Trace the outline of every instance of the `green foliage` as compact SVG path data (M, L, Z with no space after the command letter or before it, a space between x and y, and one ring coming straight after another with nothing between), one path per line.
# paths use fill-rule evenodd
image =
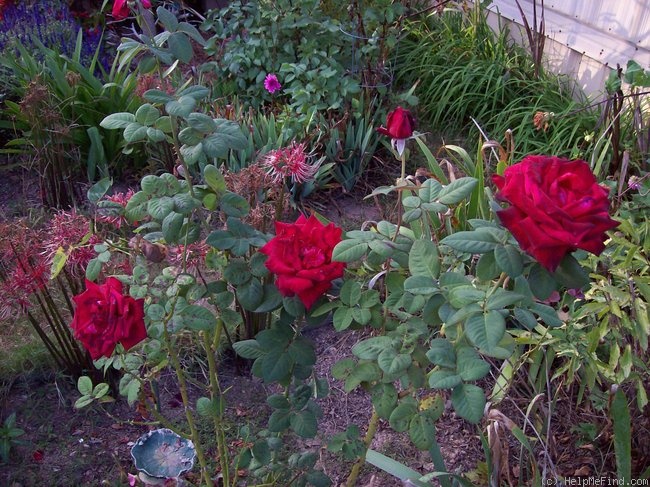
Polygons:
M94 61L90 67L82 65L78 52L71 57L65 57L39 43L37 52L29 52L19 44L20 57L9 56L0 58L0 65L11 72L15 85L14 96L21 99L20 103L7 99L0 112L4 125L11 126L14 132L14 139L9 142L3 152L8 153L34 152L45 204L56 207L69 207L76 201L73 183L85 180L90 181L113 174L122 175L124 170L122 163L127 158L121 153L123 146L119 135L100 128L101 119L119 110L135 110L140 102L133 96L136 85L136 76L125 69L112 69L106 83L95 72ZM143 159L135 152L129 158L130 166L136 169L144 164Z
M21 440L17 439L26 432L20 428L16 427L16 414L15 412L6 417L3 424L0 428L0 460L4 463L8 463L11 449L12 447L21 443Z
M338 22L322 12L319 1L301 0L297 2L282 1L274 3L273 8L267 8L255 2L234 1L222 10L211 12L201 28L213 35L206 43L206 53L219 59L209 65L219 78L231 78L236 82L240 96L245 93L251 103L255 106L259 106L259 100L271 101L273 97L265 91L263 82L267 74L276 74L282 86L281 96L286 96L291 110L306 118L314 111L343 108L345 101L360 90L358 81L346 75L346 68L350 65L351 46L341 34Z
M535 78L531 57L508 41L508 30L501 25L498 32L492 31L486 20L486 14L479 1L469 12L451 8L440 14L431 14L426 19L416 20L407 26L408 36L402 41L398 54L398 80L408 86L419 82L417 91L421 115L435 130L456 132L468 129L471 138L478 134L472 120L479 124L488 138L500 140L510 128L516 141L515 157L533 153L551 153L558 156L587 158L590 145L584 138L596 125L597 115L594 111L586 109L586 100L579 95L577 87L568 80L545 73ZM535 112L550 113L554 120L548 130L538 130L533 123Z

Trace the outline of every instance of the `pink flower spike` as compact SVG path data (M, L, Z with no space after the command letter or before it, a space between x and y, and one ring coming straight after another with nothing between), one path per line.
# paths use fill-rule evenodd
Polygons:
M277 76L274 74L267 74L264 81L264 86L267 91L272 94L281 89L282 86L278 80Z

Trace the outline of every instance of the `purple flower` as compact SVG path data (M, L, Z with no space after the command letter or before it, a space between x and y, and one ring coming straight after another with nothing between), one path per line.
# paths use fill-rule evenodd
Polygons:
M264 82L264 86L267 91L272 94L281 89L281 85L277 78L278 77L274 74L268 74L265 79Z

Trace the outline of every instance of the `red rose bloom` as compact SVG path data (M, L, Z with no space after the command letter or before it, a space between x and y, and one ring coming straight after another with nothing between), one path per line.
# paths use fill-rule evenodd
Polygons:
M386 127L379 127L377 131L394 139L405 139L412 136L415 123L415 119L409 111L399 106L387 115L386 123Z
M287 296L297 295L307 309L311 308L314 302L331 287L331 281L343 275L345 264L340 262L331 262L332 250L341 240L342 230L331 223L325 226L313 215L308 219L301 215L295 223L291 224L276 222L276 236L259 250L268 256L266 267L277 276L276 285L282 295Z
M109 277L102 286L86 280L86 290L73 298L76 304L76 309L73 320L70 326L74 331L74 335L90 353L93 360L103 357L110 357L119 341L127 351L147 337L144 321L143 299L136 299L122 294L122 283L114 277Z
M130 11L127 0L115 0L112 9L112 16L117 20L122 20L126 18L130 15ZM151 4L150 0L140 0L143 7L146 8L151 8Z
M501 223L511 232L522 248L548 270L552 272L556 269L565 255L579 248L598 255L604 250L605 232L619 225L609 217L608 189L599 185L588 164L580 159L571 161L552 156L527 156L519 163L507 168L503 176L493 175L492 180L499 190L495 198L510 203L509 208L497 212Z

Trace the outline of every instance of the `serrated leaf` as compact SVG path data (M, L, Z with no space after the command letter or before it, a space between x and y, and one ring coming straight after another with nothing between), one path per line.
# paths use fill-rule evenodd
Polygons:
M472 348L467 347L461 347L456 351L457 359L456 369L458 374L465 381L475 381L480 379L487 375L490 369L490 364L480 358L479 354Z
M77 388L79 392L83 395L91 395L93 390L92 380L87 376L80 376L77 382Z
M180 231L184 221L184 216L178 213L172 211L163 219L162 226L162 231L164 239L168 243L177 243L181 236Z
M457 414L468 421L475 424L479 422L483 416L486 401L484 392L481 388L472 384L461 384L453 389L451 396L452 404Z
M182 318L182 323L189 328L195 330L212 330L216 324L216 319L214 315L210 310L198 305L188 305L181 310L180 315Z
M417 406L410 402L406 403L401 403L394 409L389 418L389 423L392 429L398 432L403 432L408 429L413 416L417 414Z
M433 370L429 375L429 384L431 388L438 389L449 389L455 387L462 382L461 378L455 371L445 370Z
M151 217L161 222L168 214L172 212L174 207L174 203L173 198L166 196L158 198L154 198L149 201L147 205L147 211Z
M438 202L447 205L454 205L469 197L478 182L475 178L469 177L464 177L456 180L444 187L442 189L438 195Z
M380 417L388 419L397 404L398 398L397 390L393 384L385 384L381 383L374 387L372 393L372 403L375 410Z
M351 350L354 355L363 360L375 360L384 349L392 348L393 339L386 336L377 336L362 341L356 344Z
M338 243L333 250L332 257L332 261L351 263L362 257L368 249L368 243L364 241L359 241L355 239L350 239L348 240L344 240Z
M499 245L494 250L495 260L500 269L512 278L515 278L522 274L523 270L523 260L520 252L512 245Z
M438 338L431 341L429 351L425 354L432 364L452 369L456 367L456 355L453 347L449 340L442 338Z
M339 298L343 304L350 307L355 306L358 304L361 297L361 288L360 284L355 281L351 280L347 280L342 286L340 291Z
M409 436L414 445L420 450L428 450L435 439L435 426L430 417L422 413L418 413L412 417L409 426Z
M432 241L420 239L414 242L409 253L409 270L412 276L425 276L433 279L437 279L440 271L440 261L437 247Z
M240 356L247 359L255 359L263 356L266 352L262 348L257 341L253 339L249 339L233 343L233 347L234 351Z
M292 415L290 419L290 425L292 430L299 436L303 438L312 438L316 436L318 425L316 415L308 409L304 410Z
M265 383L278 382L286 379L290 375L292 366L294 365L294 361L287 352L274 350L260 359L262 362L262 377Z
M495 238L489 228L481 227L474 230L457 232L442 239L440 243L462 252L476 253L480 254L489 252L495 249L499 243Z
M140 124L146 126L152 126L156 120L160 117L160 111L152 105L148 103L145 103L138 108L135 115L135 121Z
M380 368L388 375L395 376L407 370L412 362L411 355L403 353L398 353L391 347L383 350L377 357L377 362Z
M125 128L136 120L135 115L131 114L133 113L124 112L110 114L100 122L100 127L107 129L121 129Z
M504 317L497 311L490 311L487 313L474 315L469 317L466 321L464 326L465 332L469 340L476 346L489 355L498 345L505 333L506 326Z

